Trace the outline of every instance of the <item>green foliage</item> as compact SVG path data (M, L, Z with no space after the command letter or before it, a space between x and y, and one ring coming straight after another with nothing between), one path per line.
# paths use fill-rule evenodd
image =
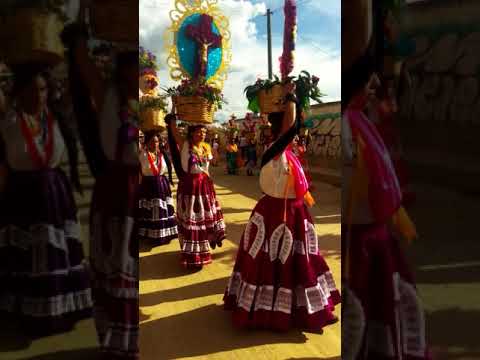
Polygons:
M144 97L140 100L139 107L139 111L141 112L147 110L162 110L166 112L167 110L167 104L164 97L160 96L155 97L151 97L147 96L148 97Z
M276 74L273 79L259 79L252 85L248 86L243 90L249 102L249 109L254 112L260 112L258 101L258 96L261 90L268 90L277 85L282 85L289 82L294 82L296 86L296 95L299 101L302 109L308 109L310 105L310 99L320 103L322 102L320 98L324 96L321 92L318 86L319 78L310 74L308 71L303 71L296 77L292 76L287 78L282 81Z
M209 103L214 105L218 109L222 109L223 104L227 103L220 89L210 86L204 83L198 83L194 81L188 80L183 80L179 86L164 89L168 95L173 96L199 96L207 99Z

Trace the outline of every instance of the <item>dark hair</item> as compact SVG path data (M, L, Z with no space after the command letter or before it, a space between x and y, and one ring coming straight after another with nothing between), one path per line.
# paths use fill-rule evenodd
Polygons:
M11 68L14 74L14 85L13 83L12 93L14 97L19 95L19 93L32 83L36 76L40 75L44 77L48 80L48 76L47 72L48 66L44 64L40 63L31 63L27 64L16 65Z
M192 140L193 134L199 129L206 129L206 126L204 125L191 125L189 126L188 127L187 134L187 138L189 141Z
M149 130L145 132L144 133L144 138L145 144L148 144L155 136L159 136L159 135L158 131L154 130Z
M112 50L111 47L106 44L100 44L100 45L94 48L92 52L92 55L97 56L110 55Z
M280 136L284 114L284 112L274 112L269 114L268 115L268 120L271 125L271 132L273 139L274 140L275 140Z
M363 55L358 58L348 69L342 71L342 87L341 92L342 104L347 105L342 107L342 111L347 108L347 106L356 93L363 89L369 81L374 72L382 73L381 69L383 64L383 51L382 53L383 42L379 42L378 37L382 32L374 29L371 39ZM373 24L378 28L379 24Z

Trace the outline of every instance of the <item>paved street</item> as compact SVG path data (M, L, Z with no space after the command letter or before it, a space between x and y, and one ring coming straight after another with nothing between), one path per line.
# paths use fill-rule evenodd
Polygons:
M478 216L480 209L478 198L446 188L439 188L425 183L415 187L418 198L410 213L417 226L420 237L408 250L409 255L416 272L418 287L426 312L427 333L430 345L439 355L438 360L450 359L455 360L471 360L480 358L480 348L478 326L480 319L480 244L478 232Z
M327 327L322 334L314 334L292 331L286 334L281 334L264 331L247 332L235 330L232 326L230 314L222 309L222 298L233 264L241 233L260 194L257 177L223 175L222 169L218 168L214 170L214 178L227 225L228 238L221 249L215 250L213 264L206 266L201 272L191 273L179 266L179 245L177 241L167 246L145 249L141 254L141 279L140 283L141 301L141 336L140 343L142 360L167 359L270 359L338 359L340 354L340 323ZM340 286L340 189L318 182L316 196L317 204L313 210L320 241L320 245L335 276L338 286ZM335 313L340 316L340 306Z
M229 314L222 309L222 295L232 268L238 242L251 211L260 195L257 177L223 175L223 168L214 169L214 179L227 224L228 237L222 248L214 251L214 263L195 273L189 273L179 265L179 245L177 240L167 246L145 249L140 253L141 279L140 285L141 299L141 333L140 338L141 360L180 359L244 359L267 359L271 360L290 359L340 359L340 323L327 327L323 334L312 334L293 331L284 335L268 332L240 332L233 329ZM96 337L92 319L78 324L75 330L69 333L33 340L20 335L14 322L10 322L0 341L0 348L8 351L0 355L0 359L11 360L27 359L32 360L96 360ZM316 205L313 210L321 247L340 287L340 192L338 188L316 181ZM93 182L88 173L86 166L81 165L82 181L87 191L83 198L77 196L85 248L88 253L88 210ZM51 349L59 349L57 354L50 353ZM340 316L340 306L335 313Z

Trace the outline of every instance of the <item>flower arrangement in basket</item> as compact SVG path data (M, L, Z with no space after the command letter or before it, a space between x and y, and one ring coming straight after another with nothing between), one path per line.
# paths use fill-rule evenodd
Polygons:
M153 129L157 129L161 130L166 128L164 118L167 111L167 103L164 97L160 96L145 96L141 98L139 103L140 127L145 130Z
M283 51L280 61L281 80L277 75L272 79L259 79L252 85L246 87L244 91L249 103L248 107L252 112L267 114L274 112L280 112L284 111L283 96L283 85L288 82L294 82L296 86L296 95L302 110L309 109L311 99L320 103L320 99L323 95L318 87L319 78L310 74L309 72L303 71L296 77L289 76L294 67L294 57L296 33L296 6L294 0L285 0L284 10L285 16Z
M155 55L149 51L147 50L142 46L140 46L139 49L139 63L140 75L144 75L148 74L155 75L158 70L157 60Z
M189 80L183 80L180 85L166 89L165 90L167 94L171 97L177 111L179 118L187 122L192 122L211 123L216 110L222 109L223 104L227 103L220 89L216 88L205 83L199 83Z
M297 77L288 77L281 81L278 76L274 76L273 80L258 79L256 83L245 88L244 91L249 102L248 109L254 112L266 114L274 112L280 112L284 111L283 96L283 85L287 82L291 81L295 83L296 87L296 96L300 103L300 107L304 110L309 108L311 99L321 104L321 97L324 96L321 92L318 86L319 78L306 71L302 71Z
M2 1L2 6L0 11L0 15L3 19L0 31L2 35L2 51L1 55L11 64L33 62L38 62L51 65L55 65L62 61L64 57L64 47L60 40L59 36L64 26L67 17L63 9L64 1L58 0L24 0L22 1Z
M152 53L144 48L145 47L139 46L139 86L143 94L155 94L158 83L157 73L158 67L156 60L156 56Z
M166 42L170 55L167 62L171 67L170 74L173 80L181 81L180 85L166 89L167 94L171 96L178 116L181 120L192 123L212 124L214 113L226 103L221 91L226 75L227 66L230 58L228 21L221 13L216 4L218 0L198 0L194 2L187 0L176 0L175 10L170 13L172 24L168 30L171 36L171 43Z
M156 129L161 130L165 129L166 125L164 119L167 108L167 104L164 96L160 96L157 91L158 81L156 74L158 67L156 63L156 56L142 47L139 47L139 80L140 100L139 104L140 124L141 129L146 130Z

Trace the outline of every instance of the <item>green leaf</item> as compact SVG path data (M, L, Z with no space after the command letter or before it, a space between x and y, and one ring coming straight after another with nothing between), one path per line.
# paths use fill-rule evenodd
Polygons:
M260 108L258 99L258 95L251 100L249 101L248 108L251 111L255 113L259 113L260 112Z

